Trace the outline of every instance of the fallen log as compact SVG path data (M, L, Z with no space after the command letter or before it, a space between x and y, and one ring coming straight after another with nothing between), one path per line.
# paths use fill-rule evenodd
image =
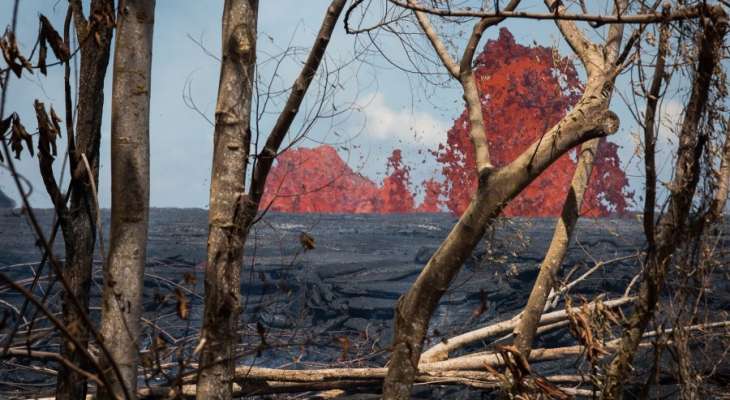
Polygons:
M421 363L428 363L447 360L449 353L472 343L492 337L509 333L511 333L519 323L519 315L511 319L470 331L441 342L421 354ZM568 313L564 310L560 310L542 315L540 322L540 326L547 325L563 321L568 319ZM631 302L636 298L633 297L622 297L622 298L606 301L602 304L609 308L616 308ZM595 306L595 302L590 302L591 309ZM575 311L579 311L576 307Z

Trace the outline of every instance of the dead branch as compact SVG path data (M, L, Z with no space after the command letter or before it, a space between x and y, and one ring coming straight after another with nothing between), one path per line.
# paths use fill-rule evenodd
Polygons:
M424 13L442 17L498 18L505 19L513 18L558 21L580 21L597 23L598 25L609 24L644 24L679 21L697 18L704 14L703 6L682 7L667 15L657 12L629 15L595 15L583 13L579 14L566 13L563 9L548 13L536 13L532 12L500 10L494 11L478 10L470 8L459 9L453 8L437 8L424 6L410 1L394 0L387 0L400 7Z
M520 320L518 315L509 320L504 321L474 330L448 339L432 347L423 353L421 358L423 363L430 363L444 360L448 358L449 353L473 343L493 337L511 332L518 326ZM566 310L560 310L541 315L539 322L539 326L546 326L567 320L568 314ZM604 307L615 308L631 303L636 297L624 297L618 299L610 300L603 303ZM592 301L589 305L590 309L595 308L596 303Z
M674 178L672 182L667 212L658 220L656 234L656 249L647 254L646 267L641 282L636 310L629 318L618 353L608 369L606 382L603 391L603 397L613 399L620 398L622 382L628 376L637 346L656 308L659 294L675 251L685 236L684 232L688 225L688 217L700 173L700 162L707 139L705 130L699 128L699 122L704 114L709 95L711 82L719 57L727 26L726 16L722 8L715 8L706 22L700 39L698 61L692 85L692 89L679 136L679 143Z

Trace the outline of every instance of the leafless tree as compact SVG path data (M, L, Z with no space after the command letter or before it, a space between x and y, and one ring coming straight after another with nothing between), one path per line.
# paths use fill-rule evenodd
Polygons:
M269 102L257 104L258 0L226 0L223 11L221 70L215 118L203 318L200 336L190 334L178 340L154 321L144 320L141 307L149 209L149 112L154 1L129 0L121 2L115 19L113 1L92 0L90 17L84 17L80 1L71 1L62 40L45 18L40 18L42 37L38 65L33 65L18 52L11 30L0 42L6 62L0 117L3 154L18 183L9 150L32 149L32 139L15 114L3 120L6 83L11 72L45 68L46 43L66 69L66 127L72 180L68 195L54 179L55 138L61 131L59 117L36 100L39 167L66 241L66 267L63 271L30 208L28 218L65 293L62 320L31 290L0 273L1 290L15 290L39 311L62 338L63 348L57 353L14 342L17 326L4 344L2 356L47 361L59 365L57 398L83 398L90 380L101 398L229 398L248 395L336 390L375 391L382 386L384 399L409 399L413 383L465 386L486 391L505 389L515 398L585 396L620 398L635 355L640 349L654 349L655 365L644 388L646 394L659 373L658 361L664 346L677 353L677 382L686 398L700 393L689 350L691 334L729 328L730 321L699 320L698 303L705 294L702 282L672 275L672 268L705 278L716 261L713 245L726 202L730 176L730 124L722 104L727 89L721 65L727 18L722 5L678 2L664 6L629 0L607 1L611 14L592 13L583 1L545 0L546 12L520 10L520 0L469 9L464 3L409 0L353 0L346 9L346 0L332 0L295 81L282 92L287 98L267 136L259 138L259 122ZM275 159L282 151L315 76L326 70L325 52L342 13L347 32L368 35L380 30L394 33L408 51L437 66L460 86L466 106L479 181L472 202L395 308L395 332L388 365L365 368L276 369L237 365L238 359L259 349L241 339L246 327L239 326L245 294L240 292L244 245L268 206L260 203ZM466 260L494 224L504 207L558 158L579 147L577 166L562 211L525 308L514 317L472 330L424 349L431 316ZM511 162L499 168L492 162L474 67L474 57L485 30L513 18L553 21L585 71L586 82L581 99L565 116ZM643 128L646 183L643 221L647 244L646 252L598 262L581 276L559 286L558 276L574 234L600 139L617 131L620 120L609 108L618 74L650 65L655 71L648 90L641 81L646 110L635 112ZM92 257L100 224L96 190L103 83L113 27L117 27L112 108L112 217L109 253L105 260L101 328L97 331L89 315L88 296ZM656 135L658 107L670 78L669 69L683 67L692 71L666 209L657 217ZM643 268L623 296L612 299L593 298L578 306L565 293L600 267L629 259L643 261ZM569 357L589 359L591 371L541 377L530 365ZM664 306L659 298L670 278L679 281L671 327L649 328ZM552 348L532 348L536 336L567 326L576 337L577 345ZM71 99L69 61L78 51L82 64L76 124ZM188 296L200 296L186 286L195 278L186 276L182 283L173 282L179 318L187 319ZM510 338L513 345L496 345L489 351L450 357L467 344L487 340L496 343ZM457 35L449 36L451 23L472 26L458 60L453 57ZM144 352L142 375L138 370L142 321L159 333ZM655 26L659 31L656 59L646 63L641 44ZM672 58L672 39L690 47L684 65ZM384 17L368 27L353 23L358 13L366 21L381 3ZM430 82L438 80L421 65L398 67ZM139 377L166 377L166 383L137 389ZM318 116L316 109L291 142L299 140ZM71 22L77 31L79 50L70 48ZM565 310L551 310L564 295ZM417 31L399 31L401 24L417 27ZM92 337L101 352L88 348ZM262 342L266 332L255 327ZM623 321L622 310L632 311ZM344 355L350 344L342 341Z
M727 27L727 18L723 10L719 7L709 10L707 17L701 21L703 26L698 45L698 62L694 72L692 88L679 136L679 145L667 210L660 218L655 229L656 234L647 251L646 268L640 287L635 311L629 318L628 323L624 330L620 349L607 372L607 380L603 392L604 398L620 398L623 379L631 372L629 368L645 330L656 309L659 295L674 253L684 238L696 188L701 176L701 158L708 140L707 130L698 124L705 114L714 73L720 60L722 47Z
M233 351L240 311L240 273L244 244L251 226L255 221L269 171L322 59L337 21L345 5L345 0L333 0L327 10L319 33L306 61L276 122L259 154L254 154L256 160L248 190L245 186L248 163L251 153L251 103L256 55L256 23L258 15L258 0L227 0L224 5L221 70L214 134L214 155L211 182L211 194L209 216L208 258L205 281L206 292L201 341L201 362L197 392L197 399L226 399L232 397L234 369L236 358Z
M42 103L35 103L40 133L39 168L47 191L56 210L58 221L64 236L66 260L63 273L46 242L45 255L58 275L64 289L63 304L63 321L67 333L63 336L60 356L69 362L62 364L58 377L57 394L58 399L72 399L85 397L87 376L71 365L86 369L91 361L86 349L93 328L89 322L89 289L91 280L92 262L97 232L96 227L97 206L94 189L98 181L99 150L104 80L108 63L114 16L114 3L110 0L92 0L90 4L90 17L85 17L80 0L70 1L62 39L45 17L41 16L39 63L34 67L28 62L17 64L12 58L23 59L14 42L14 30L10 31L4 51L9 68L5 70L6 78L3 93L7 90L7 80L12 70L20 77L17 65L24 65L28 69L37 68L44 74L47 67L45 59L48 43L61 63L65 63L66 79L66 126L70 167L72 178L69 191L65 196L61 193L53 172L53 161L56 154L55 138L60 132L59 119L52 110L49 118ZM75 123L69 83L69 32L72 23L75 28L80 56L80 73L85 77L79 84ZM14 336L10 334L10 339L5 347L6 352ZM28 136L28 150L32 152L32 145ZM14 117L20 128L19 117ZM24 314L27 303L22 308Z
M108 257L105 268L100 331L103 339L109 346L113 359L123 374L123 382L116 381L110 391L100 393L100 398L122 398L126 390L135 394L137 385L137 369L139 361L139 340L141 329L143 279L146 260L149 210L149 129L152 52L155 1L126 0L119 8L114 59L114 78L112 96L112 164L112 184L111 231Z
M421 29L450 75L461 83L469 116L470 134L474 147L479 183L474 199L444 242L432 257L409 291L399 300L396 310L395 335L389 369L384 386L384 398L409 398L412 382L419 369L421 351L431 316L444 293L464 262L504 206L548 166L571 147L583 143L575 176L551 245L545 258L537 282L515 331L517 348L526 359L553 282L553 276L564 259L590 173L599 137L614 132L618 124L617 118L608 109L614 78L624 69L628 51L642 31L636 30L625 50L620 48L623 31L621 22L646 23L662 21L666 23L675 19L712 13L702 5L671 11L668 4L661 13L645 9L635 16L626 16L628 2L617 2L613 16L595 17L590 15L582 3L584 14L570 14L563 2L545 1L549 14L543 14L515 11L519 1L510 2L506 6L489 10L438 4L425 4L410 0L389 2L395 6L413 11ZM582 98L563 119L513 162L499 169L492 167L484 131L479 98L471 71L474 50L485 29L508 17L539 19L554 19L563 36L585 68L587 83ZM477 19L460 60L455 62L450 55L450 50L434 28L430 18L451 18L468 17ZM604 45L593 44L575 21L589 21L597 25L613 21ZM402 14L392 10L376 27L389 25ZM444 350L429 355L428 362L447 356L443 351L450 345L439 346ZM642 340L640 333L633 336L635 346ZM480 339L480 335L471 335L470 340ZM627 368L624 362L620 369L625 372ZM359 29L363 33L371 28Z

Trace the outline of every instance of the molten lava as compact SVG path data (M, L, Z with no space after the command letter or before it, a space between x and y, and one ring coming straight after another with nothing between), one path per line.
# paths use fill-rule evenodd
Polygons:
M390 175L386 177L380 187L365 177L353 171L339 156L333 146L323 145L312 149L302 148L288 150L277 158L276 165L272 168L261 204L262 208L270 206L270 210L290 212L349 213L405 213L414 211L414 197L410 190L410 168L402 163L401 150L394 150L388 160L387 169Z
M558 122L579 99L582 87L573 64L566 58L561 58L552 49L540 46L528 47L517 44L507 28L502 28L498 39L487 42L482 53L477 58L474 70L480 95L487 139L493 164L502 167L514 159L549 128ZM438 162L442 164L442 172L446 179L443 191L447 208L457 215L463 213L476 189L476 176L472 142L469 137L468 113L464 111L447 134L447 142L434 152ZM505 208L503 214L507 216L559 216L575 167L575 149L561 158L544 172ZM616 145L603 140L600 146L582 211L585 216L604 216L610 213L625 213L627 204L623 191L629 182L619 165Z
M324 145L312 149L302 148L289 150L278 157L269 177L261 208L269 206L272 210L292 212L364 213L439 212L445 207L458 216L465 210L476 188L475 162L469 135L469 121L465 110L447 133L446 143L431 151L441 165L444 182L434 179L423 181L424 201L416 207L410 180L410 167L404 164L400 150L394 150L386 163L387 175L380 186L351 169L339 156L333 147ZM508 30L503 27L498 39L488 41L476 60L474 71L481 99L487 138L493 165L505 166L562 118L580 97L582 87L573 64L566 58L562 58L552 49L538 46L530 47L518 45ZM559 216L576 164L575 149L561 158L543 173L505 208L504 216ZM591 180L582 209L583 214L589 216L604 216L612 213L621 214L626 211L627 201L624 191L629 182L620 167L616 144L603 140L599 148Z

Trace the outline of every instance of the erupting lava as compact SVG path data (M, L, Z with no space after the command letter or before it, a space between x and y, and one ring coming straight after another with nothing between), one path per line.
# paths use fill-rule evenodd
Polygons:
M290 150L279 156L271 173L261 206L277 211L298 212L364 213L437 212L444 206L458 216L465 210L476 187L475 163L470 139L468 118L465 110L447 133L446 143L431 151L441 165L444 182L433 179L423 182L424 202L416 207L410 180L410 167L403 163L401 151L396 148L387 161L387 175L381 186L352 170L338 155L333 147L325 145L311 149L301 148ZM553 49L539 46L527 47L516 43L513 36L506 28L501 28L498 40L489 40L476 60L474 71L481 96L486 132L493 164L501 167L511 161L565 114L580 98L582 87L573 64L566 58L561 58ZM507 216L559 216L575 167L575 149L550 167L506 207L503 213ZM590 183L583 206L583 215L595 216L626 213L627 202L624 192L628 181L620 166L616 145L603 140L600 145Z
M511 161L563 117L569 108L579 100L582 87L572 63L566 58L561 58L553 49L539 46L528 47L517 44L507 28L502 28L498 39L488 41L482 53L477 57L474 71L480 93L486 133L493 165L502 166ZM465 110L447 133L447 143L434 152L446 178L443 192L448 209L459 216L465 210L476 187L475 162L469 132L468 116ZM507 216L559 216L575 167L575 149L561 158L543 173L505 208L503 214ZM603 216L613 213L621 214L626 212L627 203L623 191L629 182L620 167L616 144L602 140L582 210L586 216Z
M394 150L388 161L387 169L390 174L379 187L367 178L353 171L339 156L333 146L323 145L312 149L302 148L289 150L278 157L275 166L271 171L261 206L276 211L298 212L345 213L397 213L414 211L414 197L410 190L410 168L403 164L400 150ZM423 204L423 210L439 211L433 207Z

